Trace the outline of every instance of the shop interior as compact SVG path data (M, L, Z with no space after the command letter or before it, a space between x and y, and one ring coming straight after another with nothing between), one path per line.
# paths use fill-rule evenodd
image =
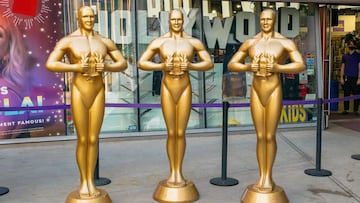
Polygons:
M354 40L356 42L357 50L358 52L360 48L360 6L345 6L339 5L337 6L333 6L331 10L330 15L331 29L329 33L330 37L330 45L331 49L329 60L331 65L329 68L330 73L329 77L331 81L330 84L330 94L331 98L339 98L343 97L343 86L339 83L340 75L340 70L343 53L344 54L348 52L347 42L350 40ZM342 102L332 104L330 108L331 112L341 112L344 110ZM352 110L353 101L350 100L350 106L349 111L353 111Z

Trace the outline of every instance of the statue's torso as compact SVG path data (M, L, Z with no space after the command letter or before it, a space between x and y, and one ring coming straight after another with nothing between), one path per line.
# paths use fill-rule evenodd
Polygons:
M106 56L107 52L107 48L103 42L100 36L93 36L88 37L82 36L71 36L70 40L69 51L68 56L71 63L81 63L83 57L89 57L89 66L95 66L96 61L96 57L101 55L102 59ZM90 102L92 102L98 94L100 90L104 87L102 78L102 74L98 74L100 76L90 77L87 76L82 73L74 73L73 81L73 87L80 91L83 97Z
M283 39L273 38L266 40L262 38L254 39L253 46L250 47L249 51L249 55L252 59L260 55L260 65L260 69L265 67L261 67L261 66L266 66L268 63L283 64L287 56L286 51L282 43ZM255 72L253 82L253 87L263 104L265 104L268 98L272 95L275 90L281 92L281 88L279 88L281 83L279 73L272 72L265 77L258 76ZM279 95L277 96L281 97L281 93L276 95Z
M176 102L182 94L185 88L190 85L189 73L187 69L187 71L180 70L180 63L185 61L191 62L193 57L194 51L194 46L190 43L189 39L183 38L176 39L168 37L170 38L165 38L161 39L162 41L159 52L164 63L171 56L174 67L174 70L170 71L164 71L163 79L163 83L170 92Z

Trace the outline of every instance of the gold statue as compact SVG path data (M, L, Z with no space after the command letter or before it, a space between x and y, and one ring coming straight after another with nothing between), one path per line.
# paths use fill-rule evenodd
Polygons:
M245 41L230 61L228 67L230 71L249 71L254 73L254 76L251 90L250 103L251 113L257 136L257 146L256 151L260 174L259 180L250 189L260 193L271 193L275 191L276 187L272 177L272 170L277 150L276 137L276 132L282 107L282 93L281 82L279 72L292 73L297 73L303 71L305 66L302 56L297 49L296 45L290 40L278 33L274 31L276 13L271 9L265 9L260 15L260 23L262 31L255 36ZM245 64L241 63L248 55L251 59L251 64ZM291 63L284 64L288 56L291 60Z
M105 103L105 89L102 74L103 70L112 72L125 70L127 67L127 62L112 40L102 36L93 30L94 22L94 12L91 7L83 6L78 11L79 28L74 32L59 41L50 55L46 64L47 69L54 72L73 72L73 76L71 90L71 107L77 134L77 140L76 157L78 166L80 173L80 189L70 196L67 202L79 202L83 199L96 198L102 195L102 191L96 188L94 181L94 172L97 160L98 152L98 147L97 143L103 120ZM105 63L104 59L108 54L114 63ZM65 55L70 63L62 62ZM81 199L78 201L72 200L75 199Z
M189 74L189 70L205 71L214 67L210 56L201 41L191 36L183 31L183 13L179 10L172 10L169 15L169 23L170 31L152 41L139 59L138 64L139 68L146 70L163 70L163 77L161 87L161 102L162 110L167 129L167 152L170 168L170 174L167 180L160 183L158 188L154 195L154 199L163 202L179 202L187 198L185 193L180 194L180 197L174 197L177 195L166 195L167 192L171 193L177 188L186 188L192 185L190 181L185 179L182 174L182 164L186 146L185 133L191 109L192 96L192 92ZM150 60L158 53L161 59L161 63L155 63ZM195 52L201 61L197 63L192 63ZM193 201L199 198L197 191L189 198Z

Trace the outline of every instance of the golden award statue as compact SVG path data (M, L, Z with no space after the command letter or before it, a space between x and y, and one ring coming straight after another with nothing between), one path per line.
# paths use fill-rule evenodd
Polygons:
M50 55L46 64L47 69L54 72L73 72L73 76L71 90L71 105L73 117L76 129L77 138L76 157L77 163L80 173L80 185L79 189L69 194L65 203L108 203L112 202L108 194L103 190L97 189L94 180L94 172L97 160L98 152L98 139L103 120L105 105L105 88L102 76L102 71L108 71L112 72L125 70L127 67L127 62L121 53L117 48L113 41L102 36L93 30L94 22L94 12L91 7L83 6L78 11L79 28L74 32L59 41ZM104 58L108 55L113 61L113 63L105 63ZM62 62L65 55L70 63Z
M153 197L156 201L164 203L177 202L191 202L195 201L200 197L195 186L190 180L186 180L182 174L182 164L186 146L185 133L191 109L192 95L192 91L189 74L189 70L205 71L214 67L210 56L201 41L192 37L183 31L183 13L179 10L172 10L169 15L169 23L170 31L152 41L139 59L138 64L139 68L146 70L163 70L163 76L161 86L161 105L163 114L167 129L167 144L166 148L170 167L170 174L167 180L161 181L154 193ZM158 53L162 61L159 63L155 63L150 60ZM198 63L192 63L195 52L200 60Z
M292 73L298 73L305 69L305 65L302 56L293 42L280 34L274 31L276 14L274 10L270 9L265 9L260 15L260 23L262 31L255 36L245 41L229 62L228 67L230 71L249 71L254 73L250 98L250 106L252 117L256 132L257 138L256 154L259 167L260 177L256 183L248 186L242 197L242 203L287 203L288 200L284 191L280 186L276 186L272 178L272 170L277 151L276 136L276 132L282 107L282 93L281 82L279 72ZM246 64L240 63L248 56L251 58L251 64ZM290 63L284 64L287 58L291 59Z

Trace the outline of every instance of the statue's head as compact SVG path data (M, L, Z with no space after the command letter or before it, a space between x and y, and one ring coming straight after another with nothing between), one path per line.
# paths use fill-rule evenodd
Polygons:
M171 31L176 32L182 32L183 26L183 15L182 11L178 9L173 9L175 10L170 11L169 16L169 24Z
M274 10L272 9L266 9L262 11L260 15L260 22L261 28L263 32L270 32L274 31L274 29L276 21L276 14Z
M78 20L80 28L88 30L92 30L95 22L95 18L93 9L91 7L87 6L83 6L79 8L78 13Z

